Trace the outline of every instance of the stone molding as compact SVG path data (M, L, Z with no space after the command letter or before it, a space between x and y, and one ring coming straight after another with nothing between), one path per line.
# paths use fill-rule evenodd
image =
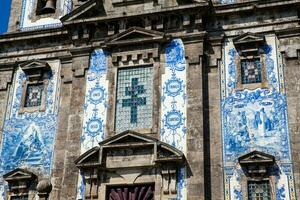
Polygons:
M14 170L7 173L3 175L3 179L7 182L8 182L9 188L8 195L9 197L16 196L27 196L31 198L35 197L35 193L37 182L37 176L33 173L25 169L18 168Z
M84 175L86 192L86 198L98 198L99 194L102 198L104 194L100 194L105 188L107 186L114 184L113 180L115 176L122 176L124 183L128 184L143 183L139 181L145 180L159 184L154 187L160 188L164 187L164 196L168 197L176 196L176 175L180 166L185 165L185 158L183 153L170 145L160 141L158 139L135 132L131 131L126 131L99 143L99 146L92 148L75 160L76 165ZM157 179L158 176L163 180L161 184ZM132 173L126 173L130 171Z

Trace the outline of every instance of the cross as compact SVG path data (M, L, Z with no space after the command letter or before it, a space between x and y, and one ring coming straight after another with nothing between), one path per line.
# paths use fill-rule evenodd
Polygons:
M125 88L125 95L131 97L128 99L123 99L122 102L122 107L130 107L131 110L130 115L130 123L137 123L137 110L138 106L146 105L146 97L138 97L138 95L143 94L144 94L146 90L145 90L143 85L138 85L138 78L132 78L131 81L131 86Z

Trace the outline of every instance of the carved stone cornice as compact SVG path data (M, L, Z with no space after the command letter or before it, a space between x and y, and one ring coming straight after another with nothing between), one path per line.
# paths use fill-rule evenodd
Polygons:
M185 160L183 153L178 150L170 145L160 141L155 138L141 134L131 131L125 131L99 143L99 145L91 149L83 154L78 158L75 161L76 166L80 169L92 168L96 168L104 170L122 168L152 167L157 166L164 163L165 164L179 163L183 164ZM121 160L115 159L122 154L125 160ZM145 155L141 155L142 152Z
M121 33L115 35L109 38L105 41L105 46L110 47L118 46L133 45L149 43L160 43L165 42L171 39L169 35L168 37L165 33L157 31L144 29L145 28L136 27L132 27Z

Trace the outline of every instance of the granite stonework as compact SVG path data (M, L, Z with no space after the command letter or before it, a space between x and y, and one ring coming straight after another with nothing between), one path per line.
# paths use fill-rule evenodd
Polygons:
M272 168L268 168L273 199L299 199L300 190L299 99L300 32L299 17L300 1L220 0L153 0L141 1L109 0L105 1L91 0L56 0L55 12L43 14L37 12L38 3L54 2L50 0L12 0L12 5L8 33L0 36L0 132L1 156L0 163L1 197L27 195L21 183L17 188L8 187L2 176L13 183L20 183L20 178L10 173L21 173L25 180L31 173L38 178L39 187L33 184L29 190L29 198L45 199L49 192L49 200L99 199L106 200L113 197L117 200L123 195L143 195L142 188L146 188L150 199L168 200L172 199L203 200L248 199L247 178L241 159L248 153L269 158L275 157ZM49 63L53 72L48 85L45 110L19 108L22 103L24 73L18 68L28 62ZM247 54L248 59L257 53L262 57L262 84L241 84L240 55ZM122 98L117 102L118 85L121 72L128 72ZM142 80L141 70L146 68L153 70L146 75L152 78ZM129 128L128 124L139 122L141 115L147 123ZM117 110L118 102L122 113L128 113L128 117L120 116ZM146 105L148 112L141 113ZM126 123L120 124L126 118Z

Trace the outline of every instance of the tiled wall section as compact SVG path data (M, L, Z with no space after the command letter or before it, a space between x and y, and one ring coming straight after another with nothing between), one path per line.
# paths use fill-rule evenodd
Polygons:
M162 89L161 106L162 110L161 117L161 140L175 147L181 151L186 154L186 132L186 112L187 108L186 89L186 77L187 67L185 57L185 51L183 43L180 39L176 39L171 42L167 45L166 50L166 55L165 72L162 76ZM177 199L184 200L186 199L186 171L183 167L178 175L178 195Z
M267 45L261 47L266 55L265 59L267 78L269 85L267 89L259 88L252 90L236 90L237 84L237 68L235 60L238 55L231 40L226 42L224 48L223 62L221 68L221 94L223 149L223 155L225 186L225 195L226 199L237 200L243 199L240 181L243 172L237 161L238 157L254 150L258 150L275 156L278 168L274 169L272 173L276 174L276 193L277 199L295 199L290 149L287 115L287 110L286 95L284 85L283 69L282 58L278 50L277 40L274 35L266 36Z
M2 175L17 168L26 168L38 175L49 176L51 172L55 134L56 136L59 90L58 84L59 76L60 61L53 61L48 64L51 66L52 71L47 89L46 100L46 110L42 112L24 113L19 113L22 91L22 83L26 78L24 72L19 68L15 74L14 83L11 92L3 130L3 133L0 162L0 199L5 199L5 188L7 187L2 179Z
M108 99L108 95L107 64L107 56L105 52L101 49L96 49L91 55L90 62L90 66L87 74L86 81L86 92L84 108L83 129L81 139L81 154L96 146L104 139L105 135L105 130L106 114L108 105L107 103ZM84 199L85 189L83 180L80 175L78 186L78 199Z
M23 0L22 3L22 11L20 21L20 28L22 31L26 31L39 29L50 28L60 27L62 25L60 20L58 19L72 11L72 0L63 0L57 1L56 6L57 11L56 12L60 13L60 16L56 19L52 17L42 17L39 19L35 21L32 20L32 18L35 14L35 9L36 1L38 0Z

